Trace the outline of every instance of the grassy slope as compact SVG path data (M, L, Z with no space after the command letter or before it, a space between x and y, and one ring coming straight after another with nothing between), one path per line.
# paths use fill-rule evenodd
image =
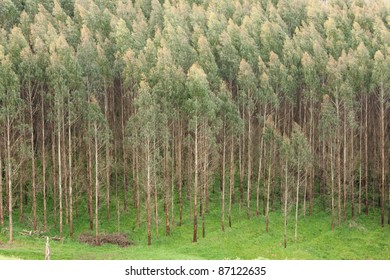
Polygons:
M290 213L288 228L288 245L286 250L282 247L283 235L283 216L281 212L277 211L270 214L270 232L265 234L265 218L261 216L247 220L245 210L236 209L233 218L233 227L229 228L226 222L226 231L221 233L220 224L220 209L213 201L210 206L211 211L206 217L206 238L199 237L198 243L192 243L192 222L189 213L185 213L183 226L173 228L170 238L165 236L162 212L160 216L160 222L159 239L155 235L155 227L151 248L146 245L146 229L143 223L139 229L131 223L131 227L125 225L134 219L134 212L121 217L121 231L127 234L135 244L127 248L120 248L115 245L106 245L95 247L77 242L77 236L83 232L88 232L88 222L84 216L75 223L75 241L65 237L63 242L51 241L51 259L386 259L390 259L390 226L379 227L379 212L373 212L367 217L363 215L357 218L355 222L347 222L336 228L333 233L330 229L330 214L319 211L313 217L300 215L299 230L299 237L297 242L293 242L294 230L294 215ZM8 245L5 230L0 236L0 257L5 258L44 259L45 239L18 235L19 231L27 226L18 224L15 228L15 241L13 245ZM101 226L102 232L116 232L116 218L113 210L111 223L106 222L104 215L105 211L101 211ZM58 230L52 228L48 234L52 236L58 236ZM198 227L201 236L201 220ZM67 236L67 226L63 235Z

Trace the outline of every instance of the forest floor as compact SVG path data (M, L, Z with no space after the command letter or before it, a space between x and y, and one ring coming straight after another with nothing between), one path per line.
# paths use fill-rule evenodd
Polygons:
M116 245L106 244L99 246L94 246L79 242L78 237L82 234L88 233L95 234L88 229L89 223L87 217L81 217L74 223L75 231L74 238L70 240L68 233L68 226L64 225L64 234L65 238L61 241L50 241L51 259L58 259L62 260L71 259L101 260L116 259L186 259L190 260L203 259L306 259L364 260L379 259L390 260L390 226L380 227L380 215L378 211L373 211L367 216L363 214L357 216L354 221L348 220L337 227L337 216L335 230L331 231L331 217L329 211L315 210L313 216L305 215L300 211L298 231L298 240L294 242L294 225L295 219L293 206L290 210L288 225L288 235L287 248L283 248L283 213L280 211L270 212L269 233L265 232L265 216L253 216L249 221L246 217L246 208L236 209L233 214L232 226L230 229L226 217L225 232L221 232L221 220L220 209L215 201L210 203L210 210L205 219L206 231L206 237L202 238L202 220L198 219L198 243L192 243L193 225L189 213L185 213L182 226L175 226L171 231L171 236L165 236L165 226L163 212L159 218L159 233L157 239L155 223L153 229L152 246L147 246L146 223L141 223L139 229L131 222L131 226L126 226L129 222L135 220L135 213L131 211L121 217L121 233L125 233L133 245L126 247L120 247ZM14 242L11 246L7 240L7 229L3 227L0 235L0 259L44 259L46 239L41 237L21 235L28 223L14 225ZM115 211L113 209L110 222L106 222L105 211L101 211L100 233L116 233L116 220ZM59 235L58 229L53 228L46 234L51 237ZM178 220L178 214L176 214L176 225ZM141 216L141 221L146 218Z

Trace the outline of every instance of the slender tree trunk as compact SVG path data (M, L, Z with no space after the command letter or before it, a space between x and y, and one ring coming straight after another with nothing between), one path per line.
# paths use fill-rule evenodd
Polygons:
M67 225L69 220L68 193L68 171L67 169L68 165L66 159L67 154L66 153L66 137L65 128L66 124L65 119L65 114L63 114L62 127L62 141L63 145L62 154L62 159L63 175L64 181L63 188L65 207L65 224Z
M193 183L194 175L193 177L195 167L191 165L194 161L194 157L192 152L192 148L194 150L196 149L192 147L192 143L188 143L187 146L187 151L186 164L187 168L186 172L187 178L186 188L187 194L187 199L189 202L189 219L193 219L193 202L192 204L193 199L192 194L193 190L192 185L193 187Z
M340 142L340 132L339 128L337 128L336 145L337 148L336 153L336 159L337 167L336 165L337 171L336 170L337 176L338 196L338 225L342 224L341 223L341 194L342 196L341 189L341 172L340 153L341 149ZM336 112L338 121L340 119L339 108L339 101L340 100L336 99Z
M353 126L351 126L350 131L350 141L351 151L350 149L351 156L350 160L351 160L350 164L351 168L350 176L351 192L351 216L352 220L354 220L355 214L355 179L354 175L355 171L354 152L354 131Z
M195 174L194 179L194 202L193 219L194 217L193 224L193 242L197 242L197 202L198 182L198 124L197 117L195 117L195 131L194 152L194 169Z
M44 225L44 229L45 233L47 230L47 204L46 183L46 164L45 143L45 121L44 100L43 95L42 93L41 102L41 123L42 129L41 127L42 137L42 148L41 146L42 152L42 180L43 195Z
M380 103L380 147L381 169L381 226L384 227L385 213L385 159L385 121L384 123L385 116L385 112L384 105L385 101L384 90L383 82L381 83L380 94L381 96L379 97Z
M156 235L157 240L159 237L159 224L158 205L158 198L157 179L157 172L156 167L157 161L156 156L157 158L156 139L154 139L153 142L153 171L152 169L153 174L152 178L153 182L152 182L154 189L154 205L155 215Z
M271 160L272 154L272 139L270 144L269 151L269 156L267 180L267 191L266 210L266 230L267 234L269 230L269 217L270 199L270 187L272 179L271 180L272 158Z
M7 115L6 135L7 139L7 169L8 177L7 175L8 195L8 203L9 225L9 243L13 243L13 201L12 182L11 151L11 145L10 140L11 142L10 135L11 123L9 115Z
M267 190L266 183L268 183L267 174L268 171L267 168L270 163L269 157L267 155L267 151L265 151L264 158L264 165L263 163L264 168L263 172L264 176L263 191L263 215L266 216L267 200Z
M244 132L242 136L240 136L239 143L239 162L240 188L240 208L243 201L244 189L244 168L244 158L243 153L244 155L244 149L243 151L244 143L243 145L245 133Z
M250 208L251 194L252 170L252 147L251 143L252 139L251 124L251 111L250 113L248 108L248 147L247 154L248 158L247 185L247 218L250 219Z
M286 159L285 162L285 188L284 207L284 248L288 247L287 246L287 218L288 200L288 159Z
M330 166L331 164L331 205L332 221L331 228L332 226L332 231L334 230L335 222L334 205L334 171L333 154L333 143L331 143L330 151L331 153Z
M307 177L308 176L307 172L307 168L306 167L303 171L304 188L303 193L303 207L302 211L303 213L303 217L307 216L306 215L306 210L307 192L307 186L308 182ZM307 106L306 101L303 101L303 107L302 105L303 115L303 126L302 126L305 137L307 134ZM310 142L309 146L311 144Z
M222 213L221 228L223 232L225 229L225 172L226 152L226 136L225 134L226 118L225 118L223 126L223 142L222 161L222 188L221 192Z
M54 222L54 226L57 227L57 182L56 175L57 177L56 164L56 158L55 153L56 155L55 138L55 127L53 123L53 127L51 136L52 140L51 138L52 146L51 144L52 158L52 173L53 193L53 204Z
M96 244L100 244L99 237L99 187L99 180L98 176L99 172L98 151L98 145L97 124L95 120L94 125L94 132L95 160L95 240Z
M203 197L203 204L201 212L202 220L202 237L205 238L205 212L208 211L207 201L208 199L207 191L208 185L208 150L207 146L206 125L206 121L204 121L202 126L203 128L203 150L201 153L203 152L204 157L203 172L203 184L202 193L201 197Z
M326 153L326 143L324 140L322 143L322 149L323 173L324 183L320 182L320 186L322 185L323 206L324 212L326 209L326 199L329 181L329 175L327 158Z
M156 239L158 239L159 233L159 226L158 207L158 198L157 179L157 172L156 168L157 162L157 154L156 143L156 139L154 139L153 142L153 150L150 152L153 152L153 159L152 166L153 170L151 170L152 174L152 184L154 192L153 191L154 199L154 215L155 219L154 219L156 226Z
M298 158L297 172L297 176L296 197L296 205L295 222L295 235L294 237L296 242L298 238L298 217L299 201L299 197L300 179L300 159Z
M106 193L107 213L107 219L109 222L110 218L110 179L111 169L110 171L111 166L110 159L111 161L110 154L110 150L109 143L108 140L105 146L105 156L106 164L105 168L106 174ZM105 117L108 122L109 119L108 102L109 94L106 85L103 86L105 87L104 94L104 101ZM105 80L104 83L105 84Z
M147 187L147 202L146 200L147 206L147 230L148 244L150 247L151 243L151 173L150 160L151 162L150 155L150 142L151 141L147 140L147 152L146 150L147 156Z
M361 110L360 119L359 138L359 181L358 200L358 213L360 216L361 212L361 204L362 186L362 174L363 156L362 149L363 135L362 130L363 132L363 110Z
M122 98L121 103L121 122L122 142L122 147L123 167L123 195L124 211L127 212L127 191L128 187L127 168L127 153L125 143L125 119L124 121L125 107L124 109L125 99L124 94L122 94L121 97Z
M180 219L179 223L180 227L182 225L183 207L182 188L182 141L181 143L183 135L182 130L182 122L180 118L179 123L179 128L178 145L177 150L178 148L178 178L179 198L179 202L180 206L179 215L180 216L179 219Z
M4 226L4 218L3 201L3 174L2 163L1 152L0 155L0 225L3 226ZM1 145L0 147L1 149Z
M366 94L365 97L365 208L365 214L368 215L369 206L368 199L368 94Z
M28 195L27 195L23 189L23 184L24 186L23 180L25 176L26 175L22 172L19 172L19 192L20 212L20 223L24 223L24 218L23 195L25 195L25 199L27 200ZM24 163L22 161L20 167L22 171L24 167ZM27 206L27 202L26 200L25 203Z
M256 214L258 217L259 213L259 206L260 194L261 174L262 169L263 153L264 139L265 121L267 117L267 105L265 105L264 112L264 116L263 127L261 132L260 149L259 156L258 169L257 182L256 201Z
M166 135L166 142L164 146L164 168L165 188L164 201L165 221L165 226L166 236L170 236L170 224L169 211L170 193L169 195L170 187L169 169L168 164L169 162L168 157L169 153L168 148L168 135Z
M60 221L60 238L64 237L63 236L63 217L62 198L62 172L61 143L61 117L57 118L59 119L57 126L58 126L57 131L57 145L58 165L58 171L59 173L58 177L59 197L59 201ZM62 110L58 109L58 116L60 116L61 116L61 111Z
M234 164L234 135L232 131L231 134L231 139L230 158L230 168L229 181L230 179L229 186L229 227L232 227L232 205L233 195L235 175Z
M69 218L70 234L70 238L73 238L73 188L72 183L73 185L72 178L73 174L72 173L72 142L71 123L71 119L70 104L67 105L69 105L68 112L68 166L69 170L68 172L69 180L68 178L69 194Z
M136 215L136 223L138 228L140 225L140 200L139 181L139 156L137 152L136 155L136 169L135 167L136 175L135 189L134 191L136 202L135 200L137 212Z
M344 222L346 221L347 217L346 211L347 205L346 207L347 199L347 114L345 106L346 106L344 103L343 131L343 180L343 188L344 186L343 193L343 212Z
M137 168L137 152L138 152L134 144L132 147L132 176L133 194L133 206L136 210L137 208L137 177L138 173Z
M315 126L313 114L314 110L313 99L311 94L310 101L310 128L309 133L310 143L309 143L312 155L315 155ZM315 171L314 169L315 167L313 163L311 163L309 169L310 176L309 189L309 212L311 217L313 210L314 190L314 175Z
M111 181L110 183L111 166L111 162L110 164L111 159L109 145L107 142L105 151L106 153L106 169L105 167L106 175L106 194L107 212L107 219L109 222L110 218L110 189Z
M88 207L90 226L90 230L93 230L93 199L92 180L92 154L90 141L87 140L87 168L88 188ZM88 120L88 131L90 131L90 123Z
M307 216L306 215L306 201L307 195L308 177L307 170L305 167L304 174L304 187L303 204L303 217Z
M114 155L115 179L115 191L116 207L117 225L117 231L118 237L120 234L120 216L119 199L118 180L118 165L117 142L116 138L114 138ZM115 113L114 115L114 120L115 118Z
M174 213L175 207L174 209L175 203L175 151L177 143L176 144L173 138L172 142L174 146L171 150L171 178L170 176L171 182L170 181L171 187L171 198L170 196L171 202L171 231L174 230L175 224L175 217ZM175 131L175 128L173 128L173 131Z
M208 182L209 178L209 156L208 139L206 135L207 132L206 131L207 121L205 121L204 123L205 135L204 133L205 145L204 155L205 159L205 167L204 171L205 173L205 179L204 183L205 183L204 187L205 207L205 212L208 213L209 213L209 200L210 202L209 195L209 186ZM213 184L213 194L214 192L214 188L215 184Z
M32 94L33 93L29 92L29 102L30 108L29 112L30 118L30 135L31 153L32 173L32 189L33 203L32 207L33 215L33 226L35 232L37 229L37 214L36 209L37 211L36 190L36 166L35 162L34 135L33 114L32 102L33 102L32 98Z

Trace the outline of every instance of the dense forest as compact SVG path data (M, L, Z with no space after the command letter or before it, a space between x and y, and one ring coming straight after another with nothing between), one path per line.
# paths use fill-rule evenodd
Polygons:
M317 211L329 211L329 229L372 211L380 211L379 227L390 223L390 140L390 6L386 1L255 0L1 0L0 8L0 228L7 228L9 242L13 241L13 223L22 223L34 230L58 228L61 239L66 226L71 238L74 233L74 224L81 212L87 213L90 227L99 243L99 225L116 218L118 232L132 224L147 223L148 244L152 244L153 230L161 226L167 236L189 218L193 227L193 242L198 241L198 234L205 235L211 193L220 193L221 231L233 224L232 208L243 207L248 218L263 214L268 233L270 211L281 211L284 216L284 247L286 243L287 217L293 215L297 240L299 218ZM120 216L132 210L136 219L120 224Z

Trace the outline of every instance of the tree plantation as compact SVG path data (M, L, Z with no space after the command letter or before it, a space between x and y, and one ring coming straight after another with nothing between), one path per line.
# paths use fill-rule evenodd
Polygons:
M113 232L131 234L140 228L149 246L162 237L167 238L184 227L192 228L184 238L189 244L208 239L208 229L218 226L221 234L243 220L270 235L278 227L275 246L285 248L301 239L301 222L314 214L323 213L330 233L359 219L374 219L371 227L388 230L390 220L390 2L379 0L93 0L1 0L0 5L0 226L2 238L12 243L19 234L17 228L58 234L58 238L76 239L84 231L93 232L94 242L99 245L109 223ZM282 217L275 227L275 212Z

